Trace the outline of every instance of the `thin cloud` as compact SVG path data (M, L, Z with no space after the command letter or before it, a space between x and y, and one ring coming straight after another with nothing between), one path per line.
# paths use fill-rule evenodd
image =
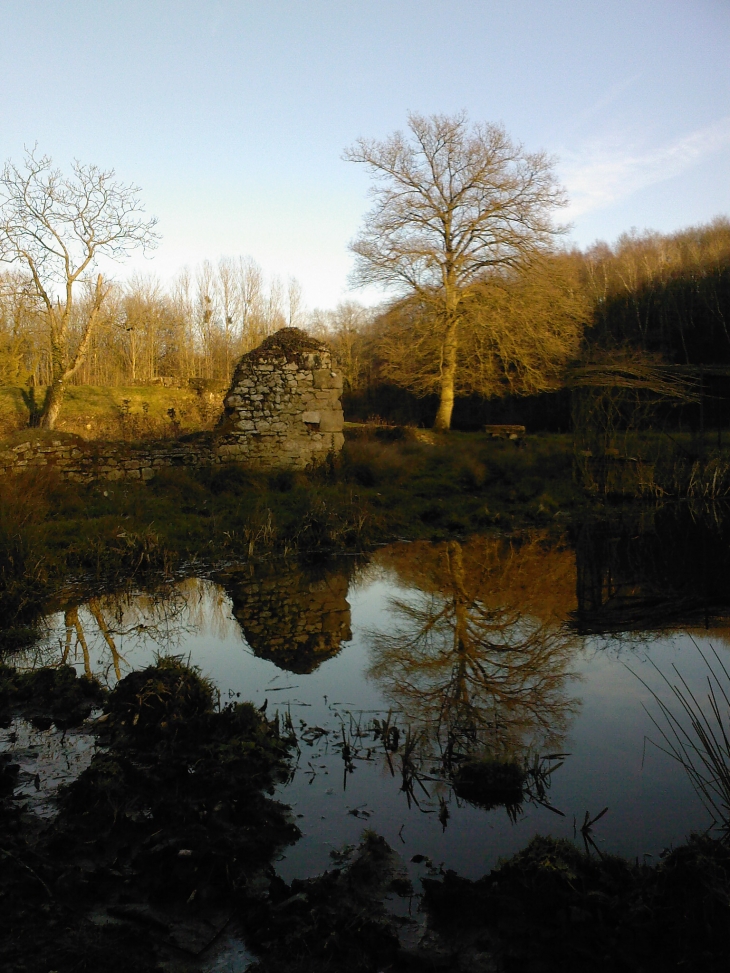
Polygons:
M622 139L604 140L588 144L580 153L565 154L561 173L571 199L567 214L569 219L606 207L627 197L636 191L675 177L730 144L730 114L711 125L695 131L671 143L653 151L643 151L626 145Z
M606 109L610 107L620 100L621 96L635 86L636 82L641 78L641 73L634 75L616 83L609 87L605 93L592 104L578 113L571 119L572 123L571 128L577 128L596 116L605 114Z

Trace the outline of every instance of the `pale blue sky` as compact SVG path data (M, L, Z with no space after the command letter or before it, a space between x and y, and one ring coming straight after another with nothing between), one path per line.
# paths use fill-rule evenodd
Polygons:
M409 109L425 114L466 110L473 120L501 122L529 150L543 149L559 157L559 172L571 198L572 240L582 246L634 227L668 231L730 213L730 0L265 0L93 0L0 0L0 160L21 158L24 144L35 143L64 168L73 157L116 169L120 178L140 184L148 211L158 216L164 243L145 267L167 280L180 266L224 255L252 255L267 272L300 278L308 305L327 307L348 296L348 246L368 206L366 173L340 155L359 136L383 137L406 124ZM118 268L121 278L140 261Z

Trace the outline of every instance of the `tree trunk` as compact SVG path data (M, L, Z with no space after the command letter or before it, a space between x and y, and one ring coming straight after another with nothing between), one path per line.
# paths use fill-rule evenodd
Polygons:
M40 427L46 429L53 430L62 406L65 391L64 384L62 379L54 379L51 384L47 387L39 421Z
M440 396L438 411L434 423L434 429L446 431L450 429L454 400L455 379L457 364L457 349L458 345L457 322L453 319L447 328L444 343L439 392Z
M51 382L47 388L39 423L42 428L54 429L63 401L65 390L65 383L73 377L85 361L86 354L101 307L108 291L104 290L102 277L100 273L97 278L94 297L84 331L72 364L68 367L66 340L71 309L70 291L60 320L51 320L51 361L52 375ZM54 311L49 307L52 316Z

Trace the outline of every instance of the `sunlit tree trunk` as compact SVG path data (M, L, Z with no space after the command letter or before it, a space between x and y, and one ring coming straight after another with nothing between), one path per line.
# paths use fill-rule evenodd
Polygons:
M458 338L457 322L455 318L448 323L443 345L439 393L439 405L433 427L438 430L450 430L455 394L455 384L457 364Z
M442 311L444 332L440 371L439 394L439 405L433 428L439 430L450 430L454 403L458 346L458 311L459 293L453 270L451 255L447 253L447 264L444 276L444 305ZM446 232L448 237L449 228L447 225Z
M99 316L103 302L108 292L104 287L102 277L98 275L92 300L80 342L71 363L68 363L67 353L68 331L72 307L72 297L71 286L67 286L67 295L65 307L53 306L48 300L47 309L50 317L51 349L51 380L48 386L40 416L40 426L50 430L54 429L64 398L65 386L81 367L85 359L91 337Z

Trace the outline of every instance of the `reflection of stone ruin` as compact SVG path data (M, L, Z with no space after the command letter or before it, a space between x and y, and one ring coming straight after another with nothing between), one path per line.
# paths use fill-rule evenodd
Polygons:
M300 566L285 562L252 564L244 570L229 575L221 580L232 599L233 612L241 627L246 640L256 656L273 661L279 668L298 673L310 673L325 660L337 654L343 643L351 639L350 608L347 598L348 580L346 575L329 571L313 574Z
M297 328L286 328L274 334L240 360L224 402L225 411L215 432L198 434L180 439L130 444L89 442L72 435L59 433L50 438L30 429L26 441L0 450L0 475L49 466L66 479L77 481L134 479L149 480L163 467L204 467L233 462L260 469L305 469L343 448L342 376L327 346Z
M218 447L221 456L261 467L304 468L333 451L338 452L343 444L343 415L340 397L343 383L341 372L335 368L328 348L298 329L286 328L269 337L257 348L243 357L236 368L230 389L224 401L225 413L223 424L231 439Z

